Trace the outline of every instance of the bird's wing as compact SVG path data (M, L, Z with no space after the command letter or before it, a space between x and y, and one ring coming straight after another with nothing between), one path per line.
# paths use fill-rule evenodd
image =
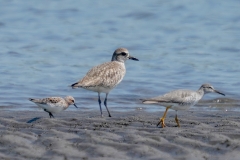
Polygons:
M125 74L125 67L118 62L113 61L111 62L107 62L100 65L94 67L90 70L87 72L86 76L76 83L75 83L70 86L74 88L81 87L88 87L103 86L101 85L108 86L113 86L119 83L123 78ZM121 73L124 71L124 74Z
M166 104L183 103L192 103L194 100L195 94L191 93L193 92L189 90L175 90L160 96L148 99L143 100L143 103L148 104Z
M35 103L44 104L53 103L57 103L61 101L63 99L59 97L50 97L48 98L38 99L34 99L30 98L29 100Z

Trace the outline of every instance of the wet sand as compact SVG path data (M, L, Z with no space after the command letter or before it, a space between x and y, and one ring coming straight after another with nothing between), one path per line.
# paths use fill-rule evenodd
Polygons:
M224 160L228 159L235 160L240 159L240 128L239 130L240 123L239 112L209 111L193 111L179 112L180 128L176 127L175 119L175 111L169 111L165 122L167 126L166 128L155 127L158 121L163 112L148 112L142 111L120 112L111 112L113 117L108 117L100 118L99 111L95 111L65 111L59 114L54 114L55 118L50 120L47 113L40 111L1 111L0 116L0 159L52 159L56 160L67 159L105 159L145 159L174 159L183 160L187 159L202 160ZM107 116L106 111L103 115Z

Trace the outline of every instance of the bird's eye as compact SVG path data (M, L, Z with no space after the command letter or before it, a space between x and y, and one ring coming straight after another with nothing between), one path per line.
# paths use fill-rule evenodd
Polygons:
M124 52L122 52L121 55L126 56L126 53Z

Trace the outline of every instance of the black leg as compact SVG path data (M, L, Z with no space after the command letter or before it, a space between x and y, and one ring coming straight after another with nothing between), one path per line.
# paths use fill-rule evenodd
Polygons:
M49 113L50 118L54 118L54 117L51 112L50 112L45 109L43 110L48 113Z
M101 105L100 93L98 93L98 99L100 110L101 113L101 117L103 117Z
M106 108L109 115L110 118L111 116L111 115L108 109L107 104L107 99L108 93L106 93L106 98L105 96L104 104Z
M49 113L50 119L51 117L54 118L53 114L51 112L50 111Z

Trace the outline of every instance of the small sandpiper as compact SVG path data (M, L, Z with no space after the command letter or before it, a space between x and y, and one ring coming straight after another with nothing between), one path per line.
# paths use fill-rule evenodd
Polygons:
M57 113L67 109L70 105L74 105L77 109L78 108L75 103L75 99L71 96L66 96L65 98L57 97L50 97L41 99L37 99L29 98L29 100L33 102L38 106L44 110L45 112L49 113L50 118L54 117L52 113Z

